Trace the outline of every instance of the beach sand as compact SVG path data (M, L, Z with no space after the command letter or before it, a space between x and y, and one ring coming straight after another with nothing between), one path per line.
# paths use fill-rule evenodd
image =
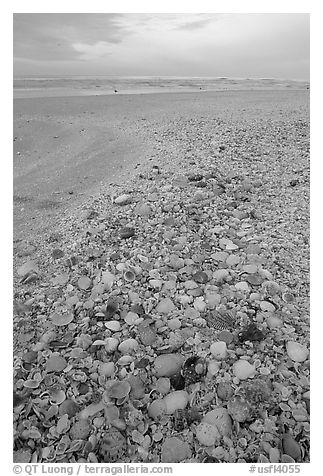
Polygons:
M158 144L163 130L175 120L200 119L207 121L216 117L234 122L256 120L260 113L264 118L279 117L299 111L306 106L308 91L246 91L148 94L20 99L14 99L14 235L15 239L27 238L43 232L52 226L56 217L76 203L80 203L88 194L95 193L100 186L105 186L112 182L121 182L134 173L136 166L152 159L158 162Z

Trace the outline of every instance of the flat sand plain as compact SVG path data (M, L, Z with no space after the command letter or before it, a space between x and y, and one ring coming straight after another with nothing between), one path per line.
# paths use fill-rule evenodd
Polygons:
M231 119L232 129L236 122L255 120L259 118L280 118L307 110L309 92L305 90L271 91L237 91L122 95L118 96L96 96L14 99L14 145L13 179L14 189L14 239L27 239L52 227L56 218L73 205L85 199L88 194L95 193L99 186L105 186L114 181L121 182L135 171L136 166L158 155L158 143L163 130L176 119L177 128L180 120L197 119L210 120L223 117L226 121Z

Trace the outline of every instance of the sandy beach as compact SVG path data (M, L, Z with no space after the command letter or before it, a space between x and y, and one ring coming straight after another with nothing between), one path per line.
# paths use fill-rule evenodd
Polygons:
M14 99L14 387L16 403L14 413L14 462L98 463L102 462L191 463L290 463L309 462L309 90L282 90L182 92L178 93L29 98Z

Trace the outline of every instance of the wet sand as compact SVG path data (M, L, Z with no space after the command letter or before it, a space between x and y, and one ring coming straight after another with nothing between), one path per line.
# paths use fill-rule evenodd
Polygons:
M87 195L97 193L100 187L108 186L112 182L121 182L135 173L136 167L158 156L159 135L173 120L201 118L210 119L218 116L237 118L246 115L256 120L259 113L269 116L274 112L278 116L286 113L286 107L291 111L304 107L308 100L308 91L237 91L122 95L110 96L91 96L14 99L14 160L13 164L14 178L14 239L29 239L52 228L56 218L76 204L86 200Z

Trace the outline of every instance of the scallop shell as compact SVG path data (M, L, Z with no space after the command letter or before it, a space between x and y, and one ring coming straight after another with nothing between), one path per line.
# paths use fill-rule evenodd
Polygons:
M51 316L51 320L54 325L59 326L63 326L67 325L72 322L72 321L74 317L72 313L61 314L55 313Z
M106 462L113 462L122 461L125 454L127 445L126 444L126 440L122 434L115 428L110 428L105 434L100 444L99 450L100 458L101 456L101 461Z
M120 399L122 399L126 397L129 393L131 389L131 384L130 386L129 382L123 381L116 381L111 384L110 384L106 391L107 396L111 398Z

